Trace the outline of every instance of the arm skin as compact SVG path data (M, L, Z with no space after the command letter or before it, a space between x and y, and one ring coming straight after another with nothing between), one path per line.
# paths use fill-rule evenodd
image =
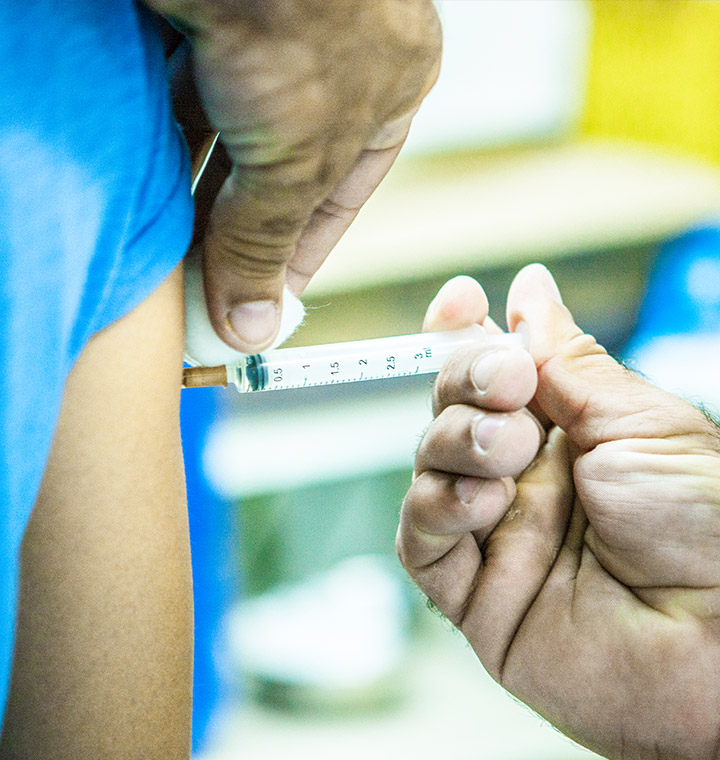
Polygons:
M519 273L508 295L508 324L527 333L533 362L525 365L510 349L494 349L494 364L480 363L491 354L482 347L452 358L438 378L435 394L436 417L418 450L415 479L404 503L398 537L398 552L405 567L440 609L462 631L493 678L568 735L607 758L710 760L720 756L720 436L717 427L692 405L658 389L621 367L574 324L547 269L534 264ZM520 415L529 399L538 417L549 420L547 441L532 436ZM480 452L472 441L473 427L482 416L502 423ZM443 293L427 326L442 330L449 302ZM476 370L484 380L484 392L471 377Z
M178 760L190 755L192 652L192 595L186 505L178 417L183 341L182 275L179 270L132 312L94 337L85 349L68 380L59 423L42 486L22 547L21 593L15 662L0 754L2 758L83 760L142 758Z
M285 282L298 296L392 164L408 132L411 119L438 75L441 41L439 22L431 0L210 0L146 0L149 7L170 18L187 33L192 46L195 81L209 123L219 132L232 163L232 172L218 195L204 242L203 265L209 316L218 334L232 347L250 353L268 346L277 331L280 303ZM186 133L197 131L185 123Z

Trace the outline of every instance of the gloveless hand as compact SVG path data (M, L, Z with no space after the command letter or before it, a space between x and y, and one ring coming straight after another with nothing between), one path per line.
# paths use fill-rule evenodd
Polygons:
M524 364L513 350L479 348L454 357L439 376L436 394L437 416L419 448L416 477L404 504L397 548L405 567L435 603L465 635L488 670L502 685L577 741L610 758L716 758L720 744L720 442L717 427L692 405L660 390L623 368L576 326L547 270L534 264L519 273L508 296L508 324L528 334L533 365ZM550 425L545 443L527 422L526 402ZM455 302L436 304L430 327L442 330L444 313L471 308Z
M204 278L210 318L218 334L233 348L251 352L268 345L275 335L284 283L299 295L392 164L408 132L411 119L438 75L441 41L439 22L431 0L262 0L149 0L148 5L182 25L192 43L196 83L208 118L220 135L234 166L217 199L204 244Z

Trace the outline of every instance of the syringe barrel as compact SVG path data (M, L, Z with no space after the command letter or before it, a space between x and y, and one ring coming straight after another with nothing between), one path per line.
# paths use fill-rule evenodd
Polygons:
M460 330L381 338L298 348L283 348L246 357L236 368L229 368L228 376L240 392L265 391L317 386L438 372L451 354L458 349L476 342L496 342L498 338L490 338L479 324ZM502 336L504 342L517 336Z

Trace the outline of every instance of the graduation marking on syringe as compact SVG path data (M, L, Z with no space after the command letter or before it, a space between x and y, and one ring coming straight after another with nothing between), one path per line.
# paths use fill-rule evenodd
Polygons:
M522 346L522 338L516 334L488 334L479 324L459 330L399 336L295 348L282 348L252 355L241 355L237 363L213 368L202 367L186 368L184 376L185 387L219 384L234 385L240 393L302 388L437 373L452 353L461 348L486 343ZM354 373L361 366L359 375Z

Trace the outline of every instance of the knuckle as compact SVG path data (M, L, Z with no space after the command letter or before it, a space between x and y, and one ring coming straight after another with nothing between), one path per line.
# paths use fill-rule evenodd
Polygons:
M335 219L342 222L349 222L356 216L361 207L362 203L352 204L343 204L331 198L326 198L320 205L317 210L322 215L331 219Z
M471 396L472 384L470 378L470 368L471 364L468 358L467 352L460 351L450 356L438 375L433 386L433 411L436 416L449 406L469 400Z
M272 236L264 237L258 234L249 234L239 230L229 230L223 229L214 231L211 245L206 246L207 256L211 263L211 269L219 268L221 273L231 269L241 276L253 279L263 279L276 274L283 269L294 250L293 246L280 244Z
M562 350L562 356L567 360L596 364L598 357L604 357L611 361L613 365L617 366L615 362L611 360L607 352L596 340L592 335L583 332L579 332L567 340L564 344Z
M403 504L403 513L405 520L410 522L416 534L427 540L432 537L445 536L456 532L459 526L468 525L472 514L472 506L464 503L458 497L455 487L457 476L446 472L436 471L427 471L417 478L407 495Z
M417 479L422 473L424 470L423 463L425 451L427 444L427 440L430 429L434 423L431 423L423 432L416 449L415 454L415 461L413 485Z
M395 540L395 550L402 567L409 571L409 566L402 527L400 527L397 532Z
M428 440L428 447L443 454L459 447L466 449L472 448L474 444L472 425L472 417L468 415L468 408L460 405L451 405L442 411L429 431Z
M279 199L268 198L245 200L241 193L220 199L216 204L204 244L206 258L214 265L224 265L242 260L244 270L251 274L263 274L280 269L293 253L297 239L305 223L306 215L288 205L283 205Z
M320 149L313 146L300 146L288 145L282 156L269 157L261 162L252 156L245 156L242 160L236 159L231 177L230 191L233 196L230 213L239 214L250 220L271 218L275 216L292 220L296 226L304 223L311 212L323 199L325 188L321 182L325 174L325 157Z
M409 513L414 514L422 510L425 505L435 502L438 496L438 473L431 470L423 472L415 479L406 496L404 504L404 509Z
M448 373L447 363L437 376L433 384L432 391L432 408L434 416L438 416L448 405Z
M456 473L470 467L473 472L482 467L483 456L475 452L472 419L477 410L463 405L451 405L444 409L427 430L418 453L418 459L422 470L437 470Z

